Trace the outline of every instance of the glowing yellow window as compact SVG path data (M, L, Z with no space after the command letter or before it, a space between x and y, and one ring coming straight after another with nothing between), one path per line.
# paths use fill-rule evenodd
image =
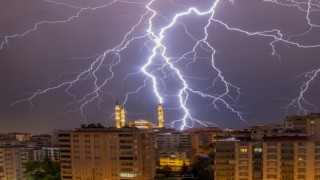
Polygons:
M248 149L246 148L240 148L240 152L243 153L247 153L248 151Z

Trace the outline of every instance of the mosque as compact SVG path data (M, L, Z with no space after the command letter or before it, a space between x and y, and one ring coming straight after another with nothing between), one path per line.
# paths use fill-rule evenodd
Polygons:
M116 128L131 127L135 127L139 129L149 129L160 128L164 128L164 113L162 104L159 104L158 107L158 126L148 121L142 119L136 120L132 122L127 123L126 120L126 110L117 103L119 102L116 102L115 109L115 116Z

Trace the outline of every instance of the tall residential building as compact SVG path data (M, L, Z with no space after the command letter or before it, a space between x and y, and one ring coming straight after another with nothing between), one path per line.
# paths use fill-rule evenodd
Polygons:
M251 134L235 138L217 141L215 145L215 158L214 162L215 178L217 180L248 180L246 179L262 180L320 180L320 139L316 139L311 137L301 136L297 136L293 133L289 134L276 136L259 136L260 138L255 137Z
M161 133L157 133L155 137L156 138L157 150L179 149L188 149L192 148L191 143L191 137L189 133L181 132L167 132Z
M231 140L226 140L228 139L225 140L216 142L214 151L215 155L214 160L214 171L215 179L218 180L235 180L235 170L236 172L235 165L235 153L234 151L235 147L235 143Z
M100 125L88 125L76 130L60 131L59 136L61 171L61 175L62 179L85 180L129 180L153 180L155 176L155 144L153 131L149 130L140 130L135 127L113 127L105 128Z
M307 136L318 137L320 137L320 113L312 113L305 116L289 116L285 117L284 122L284 128L285 130L294 131L298 131L307 133Z
M60 160L60 154L59 147L57 146L45 146L41 148L44 155L44 159L45 161L49 160L50 161L59 162Z
M181 132L159 132L161 133L156 133L155 140L156 138L157 160L157 164L159 167L163 167L167 165L171 167L173 171L180 171L182 166L185 165L189 166L190 165L194 163L195 157L195 153L193 147L192 149L191 141L191 137L189 133Z
M59 131L58 130L54 130L52 133L52 145L54 146L58 146L59 142Z
M7 146L0 146L0 180L22 180L26 178L25 175L25 170L24 163L26 163L25 147L24 146L16 145L11 145Z
M34 135L30 137L29 141L27 141L28 145L32 145L41 147L44 146L51 146L52 144L52 135L48 134L41 134L39 135Z
M223 137L225 134L222 130L216 127L205 127L201 128L192 128L185 131L183 132L186 132L190 134L191 138L191 144L196 154L210 154L208 153L212 152L212 145L219 137Z

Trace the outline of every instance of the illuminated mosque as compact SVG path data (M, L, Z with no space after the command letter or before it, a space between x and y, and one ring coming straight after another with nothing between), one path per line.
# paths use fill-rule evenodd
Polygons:
M164 115L163 108L162 104L159 104L158 107L158 126L148 121L142 119L136 120L127 124L126 123L126 110L117 103L119 102L116 102L115 109L115 116L116 128L122 128L127 126L131 127L135 127L139 129L148 129L159 128L163 128L164 126Z

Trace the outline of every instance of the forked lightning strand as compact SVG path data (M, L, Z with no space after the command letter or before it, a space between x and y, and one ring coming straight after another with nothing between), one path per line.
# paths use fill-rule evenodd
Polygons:
M279 29L272 28L261 31L250 32L246 30L231 26L215 17L216 11L220 3L227 3L220 0L212 0L212 5L206 10L201 10L196 7L186 7L173 15L172 17L168 17L162 14L153 6L162 0L135 1L131 0L114 0L101 6L93 7L81 7L53 1L49 0L43 0L46 2L67 7L76 11L75 15L68 17L64 20L50 21L42 21L37 23L30 29L22 33L3 36L0 46L0 50L9 45L10 39L27 36L29 34L38 30L42 25L47 24L67 23L76 18L80 18L85 11L93 11L104 8L111 8L117 3L129 5L131 4L145 6L145 11L140 14L137 21L124 36L114 47L103 52L96 56L89 67L75 76L73 80L61 82L57 85L44 89L39 90L26 99L16 101L12 105L23 102L29 102L32 108L34 99L51 91L62 89L75 100L68 105L72 106L71 110L65 113L76 112L81 112L82 117L86 120L86 116L83 110L87 106L95 103L100 110L105 111L100 105L103 95L109 95L114 98L111 94L106 91L108 82L116 76L115 67L128 60L123 58L123 51L130 48L134 45L140 45L142 49L148 49L150 54L145 60L145 64L141 66L140 71L130 73L122 81L126 81L132 76L145 76L141 80L141 84L137 86L135 90L127 93L123 105L126 103L130 95L138 93L145 88L151 83L154 95L157 99L158 103L166 103L166 98L177 98L179 106L169 108L182 110L183 114L180 119L172 120L171 126L177 126L181 129L188 127L193 127L195 123L206 126L215 124L211 122L201 120L193 116L190 110L190 104L189 100L191 96L197 96L201 98L210 99L212 107L219 111L222 108L234 114L240 119L245 121L244 113L239 110L239 104L240 88L236 86L225 78L224 73L216 66L215 53L216 52L211 42L208 40L210 35L209 29L213 24L222 26L228 31L235 31L251 37L263 37L271 40L269 44L271 54L281 60L281 56L277 53L276 44L283 44L287 46L293 46L301 48L320 48L320 44L308 44L299 42L292 40L296 36L303 36L320 26L312 21L310 17L313 12L320 11L320 5L319 1L313 0L308 0L303 2L292 0L283 1L279 0L262 0L268 3L273 3L286 8L295 8L300 12L305 13L306 21L310 28L304 32L294 35L287 36ZM206 89L197 89L192 84L189 79L202 77L189 77L182 69L189 69L191 64L196 63L201 59L209 60L212 67L212 72L217 75ZM182 27L189 39L191 39L193 44L192 48L184 53L179 57L175 57L168 52L168 45L165 40L175 27ZM289 104L284 108L297 107L299 112L307 113L306 105L315 107L305 99L305 95L310 87L312 82L316 80L320 68L312 71L304 73L306 79L300 89L300 92L297 98L291 99ZM201 17L206 20L205 26L199 28L203 35L199 38L190 33L186 24L183 20L195 16ZM91 79L94 88L83 96L79 97L72 93L71 89L76 88L76 84L83 82ZM176 94L166 90L172 86L172 84L166 82L174 78L176 82L175 88L179 88ZM98 76L98 72L107 67L110 76L102 77ZM223 88L223 92L206 93L208 89L215 89L218 85ZM199 55L200 50L207 53L208 57L203 57ZM181 67L177 64L181 62L187 62L185 67ZM178 5L171 2L172 7L178 6ZM162 25L157 24L160 18ZM233 4L238 1L229 1Z

